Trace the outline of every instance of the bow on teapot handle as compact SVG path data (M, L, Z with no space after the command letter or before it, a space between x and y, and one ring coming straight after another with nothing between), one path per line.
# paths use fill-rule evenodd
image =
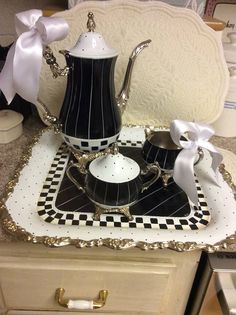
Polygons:
M47 47L50 43L64 39L68 35L69 26L63 18L59 17L42 17L42 10L30 10L18 13L15 15L15 26L18 37L16 41L12 45L9 50L7 56L4 66L0 74L0 88L5 96L9 105L17 92L22 98L38 107L43 113L45 120L57 125L57 121L56 117L52 116L44 104L38 104L38 98L40 74L42 65L42 57L45 46ZM60 73L66 73L66 69Z

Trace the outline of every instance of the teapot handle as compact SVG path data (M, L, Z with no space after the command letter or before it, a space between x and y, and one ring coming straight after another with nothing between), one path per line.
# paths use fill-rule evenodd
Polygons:
M42 101L38 99L37 102L36 106L39 112L40 116L42 120L45 124L53 127L55 133L57 134L61 133L61 124L56 116L52 115L45 104L42 103Z
M79 163L74 163L71 161L68 166L66 170L67 177L69 178L72 183L74 183L77 188L83 192L85 192L85 190L83 186L83 185L80 184L74 177L71 172L72 167L73 168L76 168L77 170L81 168L80 167Z
M155 183L161 175L161 169L158 162L153 163L148 165L147 166L145 171L142 171L142 175L147 175L149 173L154 173L154 176L149 180L143 183L143 187L142 188L141 193L148 189L151 185Z
M59 76L67 76L69 72L69 67L60 68L60 67L56 61L56 59L50 47L46 46L44 49L43 54L44 59L45 58L46 62L50 67L51 70L53 74L53 78L57 78ZM60 133L61 131L61 125L57 117L53 116L48 109L46 105L42 103L42 101L38 99L37 105L36 105L39 111L42 115L40 115L43 121L46 125L50 125L53 126L55 133ZM64 51L59 52L65 55L68 53L65 49Z
M43 56L46 61L47 64L49 65L53 75L53 78L57 78L59 76L67 76L69 72L69 67L65 66L64 68L61 68L58 64L54 55L53 52L49 46L46 46L43 52ZM59 52L65 56L68 52L67 50L60 50Z

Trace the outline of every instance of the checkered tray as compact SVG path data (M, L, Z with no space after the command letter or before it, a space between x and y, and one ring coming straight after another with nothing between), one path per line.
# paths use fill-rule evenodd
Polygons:
M130 211L133 216L133 221L128 221L127 217L117 214L103 214L98 222L93 219L95 209L94 205L83 192L79 191L75 186L68 178L65 173L68 162L72 159L65 144L62 144L56 154L42 188L37 205L37 212L41 219L49 223L60 225L70 225L102 227L134 228L151 229L190 230L197 230L206 227L210 220L210 215L204 195L200 185L197 179L195 180L198 193L199 204L196 208L189 200L184 192L171 180L168 184L168 188L164 188L160 179L145 192L141 194L135 204L130 207ZM119 142L120 152L134 159L142 166L141 147L143 143L139 140L121 140ZM76 174L79 180L80 175Z

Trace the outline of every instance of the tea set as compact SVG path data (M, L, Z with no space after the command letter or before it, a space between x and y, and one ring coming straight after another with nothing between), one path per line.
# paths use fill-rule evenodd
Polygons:
M130 55L121 91L115 96L114 74L118 52L107 45L102 35L94 31L96 27L93 13L89 11L87 25L88 31L81 34L76 44L69 50L59 51L65 56L66 66L62 69L58 64L50 47L46 44L43 50L43 56L50 67L54 78L61 76L67 76L67 86L60 114L58 119L50 114L45 106L46 115L44 118L53 125L55 131L61 133L63 139L78 162L70 162L66 171L68 178L75 184L78 189L83 191L95 205L96 211L93 219L99 220L101 213L117 213L124 214L128 219L133 220L129 209L143 191L149 189L160 177L166 190L169 179L174 176L175 164L181 153L184 146L179 145L179 138L174 141L170 130L155 129L145 128L146 138L143 144L141 153L145 166L142 170L137 162L119 152L118 141L122 126L122 116L128 100L133 69L137 56L151 43L150 39L143 41L136 46ZM203 151L197 147L197 151L192 151L195 156L195 165L203 158ZM83 182L78 182L71 171L73 167L83 174ZM63 37L67 32L68 24L57 20L54 24L60 24L63 29ZM180 140L187 143L192 141L195 149L195 142L182 136ZM206 128L207 134L211 134L208 129ZM61 38L60 34L55 37Z
M76 186L78 190L82 190L95 205L94 219L99 220L102 213L117 213L125 215L130 220L134 219L129 209L142 193L152 185L161 177L165 188L167 187L168 181L173 175L175 161L182 148L174 143L168 130L149 131L146 127L146 140L143 145L141 154L146 164L145 168L141 169L137 162L119 152L118 141L122 125L122 114L125 110L129 95L131 79L134 63L139 53L151 43L150 39L144 41L137 45L130 55L122 88L119 94L115 98L114 75L115 64L118 56L117 51L107 45L101 34L95 32L95 24L93 12L89 12L87 24L88 32L81 34L73 49L60 51L65 57L67 65L63 70L59 67L51 49L47 46L44 52L44 57L50 66L54 77L61 76L67 76L67 87L63 103L58 120L54 120L50 117L50 121L54 123L56 130L60 132L65 142L78 162L70 162L66 171L67 176ZM73 168L84 175L84 179L81 183L74 177L72 172ZM197 162L203 157L200 152Z
M94 219L98 221L102 213L117 213L125 215L129 221L133 219L129 209L143 191L147 189L161 177L166 188L169 179L173 176L174 163L181 149L172 141L169 130L155 131L148 134L141 153L146 164L145 169L141 169L137 162L130 158L121 154L117 144L122 125L122 114L125 109L129 94L131 79L134 63L139 53L151 43L150 39L144 41L137 45L132 52L128 63L124 80L120 93L115 98L114 75L115 64L118 56L117 51L107 45L101 34L95 32L95 24L93 12L89 12L87 24L88 32L81 34L73 49L60 51L65 57L67 65L64 69L60 69L50 48L46 47L44 56L52 71L55 78L59 75L67 76L67 88L58 121L54 124L61 133L64 140L76 158L78 163L71 162L68 166L66 172L69 179L75 184L78 189L83 191L94 204L96 209ZM71 171L74 168L85 175L83 183L77 181Z

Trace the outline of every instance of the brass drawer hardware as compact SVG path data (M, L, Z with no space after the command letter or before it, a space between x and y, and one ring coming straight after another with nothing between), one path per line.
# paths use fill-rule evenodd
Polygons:
M67 308L74 309L94 309L103 308L101 307L105 306L106 300L107 300L108 292L107 290L100 290L99 292L98 299L92 300L73 300L64 298L65 289L63 288L57 288L55 294L55 299L59 305Z

